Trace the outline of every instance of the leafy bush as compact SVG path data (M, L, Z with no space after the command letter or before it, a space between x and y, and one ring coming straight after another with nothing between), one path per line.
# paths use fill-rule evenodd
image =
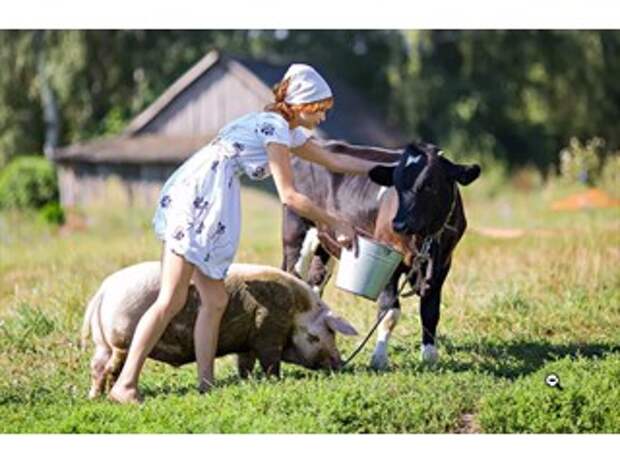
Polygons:
M606 143L602 138L594 137L583 144L576 138L571 138L569 146L560 152L560 173L563 180L569 183L580 182L586 184L599 186L608 189L613 190L619 180L618 168L620 168L620 152L609 152L606 148Z
M64 224L65 220L65 213L61 205L57 202L50 202L43 207L40 211L40 216L46 223L60 225Z
M12 160L0 174L0 208L14 208L18 209L39 208L50 202L59 201L58 188L56 175L52 164L43 157L31 155L33 156L22 156Z
M620 198L620 152L615 152L615 153L608 155L601 170L600 180L599 183L602 188Z

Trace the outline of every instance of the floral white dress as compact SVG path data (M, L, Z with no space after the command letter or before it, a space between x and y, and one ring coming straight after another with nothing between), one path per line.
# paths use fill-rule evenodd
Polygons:
M278 143L292 148L303 145L311 135L301 128L290 129L286 120L279 113L267 112L257 112L248 114L230 123L219 132L216 138L185 161L166 182L161 191L153 223L156 235L171 250L199 268L202 273L213 279L224 279L233 260L239 244L241 212L240 201L240 176L244 174L255 180L261 180L270 176L266 147L268 143Z

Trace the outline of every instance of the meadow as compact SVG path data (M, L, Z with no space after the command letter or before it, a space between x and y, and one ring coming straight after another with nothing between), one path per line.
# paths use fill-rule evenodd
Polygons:
M34 214L0 211L0 433L119 433L123 432L222 433L616 433L620 430L620 207L560 212L550 210L550 202L575 191L552 183L526 187L491 177L462 190L470 228L456 250L452 269L444 287L439 336L440 363L432 367L422 364L419 357L420 327L417 298L404 299L402 317L390 343L391 369L378 373L368 369L373 343L369 343L349 368L339 373L313 372L285 363L281 381L258 376L246 381L238 380L232 356L217 360L217 389L205 396L195 392L195 367L191 365L176 369L150 360L141 379L146 401L142 406L118 406L106 400L87 401L90 351L78 348L79 332L85 305L104 277L118 269L140 261L159 259L160 247L150 230L151 209L120 207L112 199L79 212L86 221L81 227L61 228L42 223ZM280 207L277 199L265 192L244 188L242 244L236 261L280 265ZM342 292L329 283L324 298L359 329L359 338L338 338L342 353L348 355L375 321L376 304ZM480 232L488 228L519 228L516 237L493 237ZM548 387L543 380L552 372L560 377L562 389Z

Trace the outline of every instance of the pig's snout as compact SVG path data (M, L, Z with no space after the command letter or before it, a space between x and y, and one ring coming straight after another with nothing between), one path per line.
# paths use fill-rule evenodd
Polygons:
M334 370L340 370L343 366L343 360L338 356L337 358L333 359L332 360L332 364L331 368Z
M328 357L326 365L326 368L336 371L341 369L343 366L343 361L338 353L337 355L332 355Z

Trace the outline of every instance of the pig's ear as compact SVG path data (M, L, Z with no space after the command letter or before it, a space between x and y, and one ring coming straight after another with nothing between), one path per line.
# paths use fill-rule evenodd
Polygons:
M326 315L326 322L327 326L335 332L338 332L345 335L353 336L358 335L357 331L351 324L341 317L337 316L333 314Z

